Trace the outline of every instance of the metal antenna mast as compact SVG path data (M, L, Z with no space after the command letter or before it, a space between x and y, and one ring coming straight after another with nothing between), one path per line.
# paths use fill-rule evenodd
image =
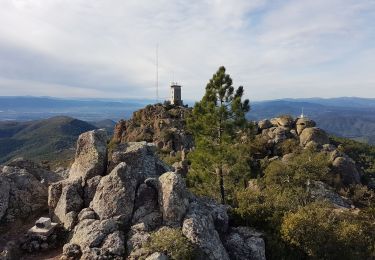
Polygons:
M159 56L158 58L159 54L158 56L159 45L157 43L156 48L156 103L160 102L159 101L159 77L158 64L159 60L158 62Z

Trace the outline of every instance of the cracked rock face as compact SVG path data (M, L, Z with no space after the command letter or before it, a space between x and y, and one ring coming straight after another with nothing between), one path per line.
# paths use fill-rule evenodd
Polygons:
M188 213L184 220L183 224L182 229L183 234L194 244L198 245L205 254L207 255L208 259L215 260L228 260L230 259L226 250L221 242L219 234L215 228L214 220L209 211L201 207L199 203L191 203L189 207Z
M159 189L158 187L159 195L159 201L160 209L162 213L163 217L163 223L168 226L180 226L182 220L184 216L188 206L189 202L189 197L185 183L181 176L176 174L172 172L168 172L159 177Z
M105 171L107 162L107 140L108 138L105 130L101 129L87 132L80 135L77 142L77 147L76 151L75 160L69 172L69 179L81 179L85 181L89 179L98 175L102 175Z
M18 167L4 166L0 171L0 219L4 220L7 222L12 222L18 218L24 218L47 209L47 188L46 184L41 183L37 178L26 169L23 169Z
M91 207L98 215L101 220L115 217L119 218L126 223L130 222L132 215L136 193L136 189L142 178L139 173L133 170L130 166L123 162L122 162L108 175L102 178L98 186L94 197L91 203Z

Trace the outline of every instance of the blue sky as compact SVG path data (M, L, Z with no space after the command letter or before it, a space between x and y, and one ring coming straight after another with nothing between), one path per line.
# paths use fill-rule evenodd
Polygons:
M26 95L68 97L133 98L155 98L155 44L159 43L159 81L161 98L168 96L168 86L173 79L183 85L183 96L189 100L199 99L203 94L206 83L219 66L224 65L234 80L234 85L244 85L246 96L252 100L260 100L291 97L329 97L348 96L375 97L375 0L230 0L194 0L190 1L180 0L89 0L0 0L0 95Z

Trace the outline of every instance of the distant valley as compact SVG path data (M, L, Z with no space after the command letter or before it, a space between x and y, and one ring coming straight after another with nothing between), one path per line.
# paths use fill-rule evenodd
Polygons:
M0 164L12 159L19 157L41 162L48 161L50 166L66 166L74 157L75 146L77 138L81 133L99 128L103 128L107 130L110 135L112 133L115 122L110 120L106 120L90 123L80 120L64 116L59 116L46 119L23 122L9 121L0 121Z

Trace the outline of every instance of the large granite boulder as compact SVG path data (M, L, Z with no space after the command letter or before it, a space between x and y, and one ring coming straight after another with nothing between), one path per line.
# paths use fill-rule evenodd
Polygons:
M258 129L261 130L267 129L271 127L272 127L272 126L271 122L267 119L263 120L262 120L257 123Z
M188 212L183 222L182 231L184 235L194 244L196 245L207 255L208 259L215 260L229 260L229 256L222 243L219 234L215 228L215 221L209 210L200 203L197 202L190 203Z
M95 195L90 206L98 215L101 220L114 217L120 219L122 222L127 223L131 220L137 188L143 179L143 173L135 170L124 162L122 162L115 167L109 175L103 177L97 187Z
M357 184L361 183L360 182L360 175L353 160L347 157L339 157L335 158L332 164L333 166L333 172L340 175L342 181L344 185Z
M231 229L229 233L225 235L224 242L226 248L231 259L246 260L266 260L265 249L265 243L262 237L262 233L256 231L250 228L246 227L236 227Z
M76 151L75 160L70 170L69 175L69 179L82 179L84 182L89 179L98 175L102 175L105 173L107 164L107 140L108 138L105 130L100 129L83 133L79 137L77 143L77 147Z
M276 126L280 127L289 128L289 129L293 127L294 125L294 121L293 117L292 117L288 115L283 115L285 116L276 117L278 118L273 119L273 122L276 122Z
M160 176L158 186L159 200L160 210L162 214L164 224L168 226L180 226L189 204L189 196L184 179L179 175L173 172L168 172Z
M296 126L297 134L300 135L305 128L309 128L317 126L316 125L316 123L312 120L306 117L302 117L304 118L298 118L296 122Z
M172 168L159 159L155 154L156 147L153 144L144 142L130 142L117 145L112 154L109 166L109 170L111 170L117 165L122 162L132 165L133 170L141 173L145 178L150 177L157 177L164 173L172 170Z
M47 204L47 186L30 173L25 169L17 168L19 167L4 166L0 171L0 184L1 188L0 193L0 212L4 221L11 222L19 218L25 218L48 209Z
M300 135L300 143L302 146L306 146L308 143L312 142L318 145L322 145L330 143L329 142L329 138L325 131L319 128L313 127L311 128L305 128Z
M52 211L53 219L58 222L63 224L65 229L70 230L73 228L77 221L78 214L84 206L83 195L83 191L80 180L66 180L59 183L50 186L49 191L49 202L52 207L56 202L56 206L54 208L50 207ZM55 199L59 196L59 200ZM61 189L61 195L59 193Z

